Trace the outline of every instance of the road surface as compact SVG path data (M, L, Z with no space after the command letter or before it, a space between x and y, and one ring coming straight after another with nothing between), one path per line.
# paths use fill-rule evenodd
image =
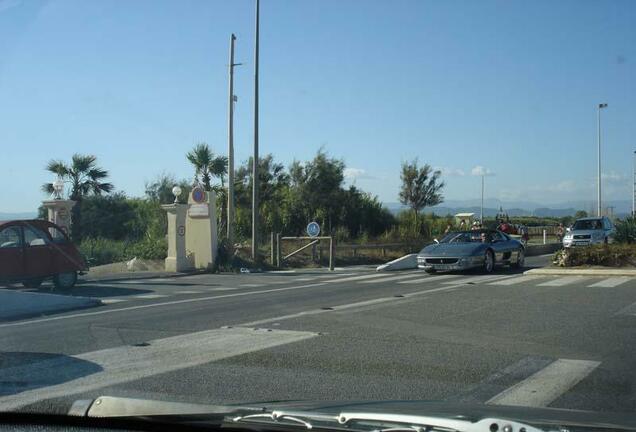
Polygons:
M377 273L367 267L327 272L322 270L236 275L196 275L178 278L91 283L78 286L73 295L100 297L105 304L100 307L0 324L0 410L41 410L64 411L72 401L106 395L210 403L287 400L401 399L447 400L512 405L543 406L606 411L633 411L636 407L635 337L636 333L636 280L631 278L546 276L523 276L522 272L504 269L491 276L478 273L427 275L419 271ZM536 263L547 258L528 258L528 264Z

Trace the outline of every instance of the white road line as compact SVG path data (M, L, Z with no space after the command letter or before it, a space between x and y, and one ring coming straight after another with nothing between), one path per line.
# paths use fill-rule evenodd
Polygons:
M253 284L249 283L251 284L241 284L240 287L261 287L267 285L261 283Z
M420 277L421 277L422 273L420 272L412 272L412 273L400 275L401 276L394 276L386 278L380 279L362 281L362 282L359 283L368 284L375 284L384 282L393 281L411 278Z
M531 407L545 407L562 395L590 374L593 370L599 366L601 362L581 360L559 359L522 381L498 394L485 403L489 404Z
M156 294L146 294L142 295L138 295L132 296L132 298L141 299L154 299L159 298L168 297L168 295Z
M434 282L448 279L461 277L459 276L461 275L440 275L436 276L428 276L412 280L409 280L398 282L398 284L417 284L421 283Z
M614 314L614 316L625 315L636 315L636 302L635 302L623 308Z
M462 283L463 284L478 284L503 279L507 279L513 277L509 275L479 275L481 276L476 276L465 278L460 281L456 281L444 282L446 284Z
M100 299L101 303L106 304L112 304L127 301L127 299L115 298L109 298L105 299Z
M275 322L303 317L313 315L328 313L333 311L344 310L348 309L393 301L395 302L402 301L406 298L438 292L455 290L461 286L458 285L432 289L405 294L401 297L385 297L347 304L337 305L330 308L314 309L291 314L238 324L239 326L248 327L256 326L272 322Z
M177 294L199 294L203 293L203 291L189 290L180 290L174 293Z
M611 277L590 285L587 287L593 287L612 288L621 285L633 279L627 276L623 276L621 277Z
M257 330L249 328L232 327L198 332L149 341L147 346L123 346L85 353L73 356L63 356L33 364L0 370L0 384L0 394L9 394L0 398L0 411L13 411L19 408L42 400L82 393L113 385L220 360L226 358L313 338L318 334L310 332L282 330ZM33 388L17 394L10 393L15 390L11 383L18 381L33 384ZM67 381L62 384L55 384L60 378L61 372ZM88 364L92 368L87 371Z
M519 276L510 278L496 281L495 282L487 283L487 285L508 286L519 284L539 279L545 278L545 276L539 275L530 275L524 276L523 274Z
M80 317L111 314L118 312L124 312L132 310L151 308L196 302L246 296L286 291L295 290L325 285L325 282L298 286L286 287L256 291L251 291L221 295L194 298L190 299L176 300L142 305L130 306L121 308L104 310L51 317L21 321L12 323L0 324L0 328L21 326L38 323L70 319Z
M587 278L580 276L564 276L536 285L542 287L546 286L547 287L556 287L563 286L577 282L580 282Z

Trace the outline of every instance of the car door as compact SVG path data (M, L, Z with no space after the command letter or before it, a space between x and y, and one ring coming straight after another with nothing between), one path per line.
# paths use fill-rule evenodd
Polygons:
M24 273L24 248L22 232L22 228L18 225L3 225L0 229L0 280L7 280L18 279L22 277Z
M84 263L82 258L73 244L65 233L60 228L53 224L49 224L47 230L51 237L52 245L51 243L53 265L55 273L63 273L73 271L81 271L84 267Z
M490 234L490 246L495 253L495 263L501 263L506 257L506 250L503 236L497 231L492 231L488 234Z
M46 233L42 232L39 228L29 224L23 225L24 241L24 257L25 277L42 277L50 275L54 273L50 241Z

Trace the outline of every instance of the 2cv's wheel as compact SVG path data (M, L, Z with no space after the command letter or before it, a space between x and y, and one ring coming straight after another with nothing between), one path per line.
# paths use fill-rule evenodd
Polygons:
M60 290L68 290L72 288L75 284L77 280L77 272L73 271L71 272L67 272L58 274L53 278L53 282L56 288Z

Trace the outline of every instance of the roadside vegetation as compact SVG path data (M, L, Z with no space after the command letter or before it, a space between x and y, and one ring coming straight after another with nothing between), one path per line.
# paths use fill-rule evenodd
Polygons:
M440 172L415 160L403 163L400 171L401 186L397 196L406 209L396 213L389 211L376 197L345 181L346 163L321 150L309 161L295 161L286 167L269 154L259 159L260 218L262 255L267 257L270 232L279 233L285 236L303 236L308 222L318 221L324 234L332 234L343 250L338 252L338 259L349 262L386 260L405 252L415 251L434 238L442 236L447 226L454 223L453 216L428 213L426 209L443 202L444 183ZM251 231L252 158L245 161L235 169L235 256L229 256L225 237L227 222L226 206L227 158L216 154L206 143L199 143L184 156L193 166L193 179L178 179L170 173L159 173L154 180L146 183L144 197L130 197L110 183L108 171L98 166L96 158L90 155L74 155L69 163L53 159L45 168L66 182L69 198L78 202L72 213L73 226L71 235L92 266L138 258L156 260L164 259L167 251L166 232L166 214L160 205L173 203L172 189L176 184L182 188L181 202L185 202L193 185L197 184L217 194L217 210L220 241L219 266L225 269L251 265L248 260ZM530 226L541 226L572 223L573 218L525 218L514 218L514 222ZM354 248L357 244L397 244L402 246L377 249ZM296 259L301 263L321 261L308 251ZM51 193L54 187L48 183L42 186L45 192ZM496 224L494 219L486 219L485 224ZM46 217L41 207L39 217Z
M553 261L554 265L561 267L590 266L623 267L636 267L636 219L633 217L628 217L624 219L616 221L616 231L614 243L605 245L593 245L584 247L564 249L557 252Z

